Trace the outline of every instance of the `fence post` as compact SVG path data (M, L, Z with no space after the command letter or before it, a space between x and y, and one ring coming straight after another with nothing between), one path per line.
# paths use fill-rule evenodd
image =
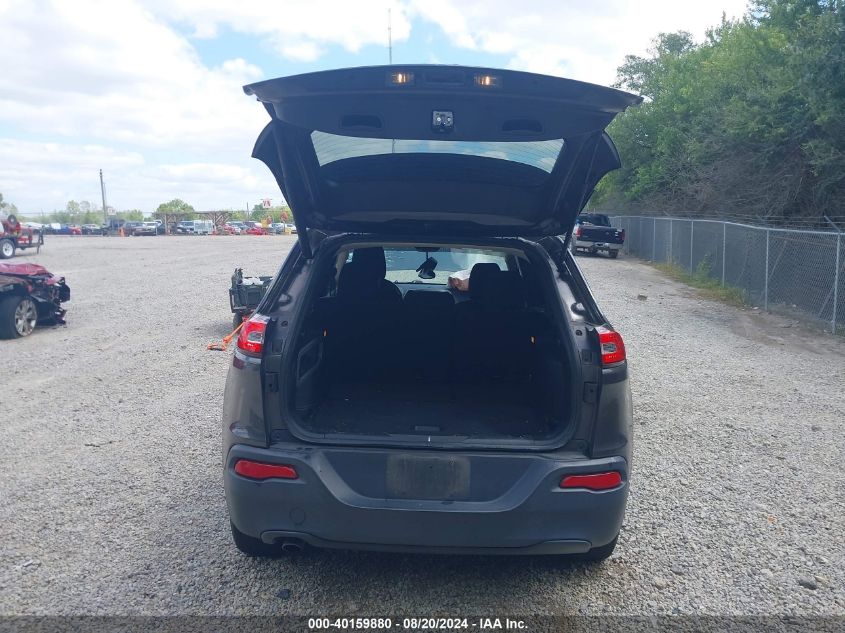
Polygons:
M836 334L837 322L838 294L841 263L841 250L842 234L840 231L837 235L837 241L835 263L834 285L833 294L832 327L832 333Z
M689 259L690 263L689 269L690 271L690 275L693 275L693 255L694 233L694 220L690 219L690 255Z
M669 264L673 264L672 252L673 242L673 221L670 217L669 239L668 262Z
M656 262L656 216L653 220L652 248L652 261Z
M725 272L726 256L726 227L727 223L723 221L723 240L722 261L722 265L721 284L724 288L725 284L725 280L726 276Z
M769 269L770 231L767 227L766 232L766 241L765 264L764 287L764 310L768 311L768 297L769 275Z

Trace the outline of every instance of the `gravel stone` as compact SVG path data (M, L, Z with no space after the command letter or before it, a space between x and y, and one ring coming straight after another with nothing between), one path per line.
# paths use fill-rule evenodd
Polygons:
M547 558L433 556L331 551L267 560L245 558L232 545L222 483L220 424L223 388L231 355L205 349L232 329L227 290L236 265L250 274L275 273L295 238L287 236L113 238L48 236L40 255L27 251L15 262L36 262L67 278L72 290L67 327L39 329L27 339L0 342L5 366L0 371L0 419L6 440L0 444L0 526L0 614L217 615L343 614L351 602L359 615L413 614L547 614L845 615L845 523L845 391L845 340L801 326L782 329L773 315L712 302L631 258L577 257L604 313L624 337L629 357L636 425L631 497L614 559L593 567ZM670 570L679 558L688 572L676 577ZM797 578L813 580L815 592L798 585ZM811 432L803 420L813 420L824 432ZM288 599L278 598L279 587L291 590ZM637 293L661 300L637 301Z
M656 588L661 590L666 589L669 585L669 581L666 579L661 577L657 577L653 579L652 583Z
M811 590L815 590L819 587L815 579L811 577L800 577L798 580L798 584L801 586Z

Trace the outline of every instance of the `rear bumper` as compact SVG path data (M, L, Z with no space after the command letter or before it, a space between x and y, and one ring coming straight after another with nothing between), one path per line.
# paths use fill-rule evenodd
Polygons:
M622 248L623 244L604 242L595 242L576 240L575 243L575 247L579 249L592 250L619 250Z
M628 492L627 463L620 457L589 460L550 454L413 452L414 456L425 455L466 460L469 483L464 493L451 500L399 498L391 493L387 462L401 452L387 449L314 447L290 444L264 449L235 444L227 455L224 478L230 518L239 531L269 543L296 538L318 547L437 553L520 554L560 554L584 552L611 542L621 528ZM294 466L299 479L255 481L235 474L234 465L240 458ZM620 470L624 484L612 490L597 492L580 489L561 489L558 485L563 475Z

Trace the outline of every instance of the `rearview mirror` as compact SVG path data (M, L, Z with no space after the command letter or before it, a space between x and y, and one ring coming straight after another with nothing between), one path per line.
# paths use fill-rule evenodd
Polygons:
M418 276L422 279L432 279L436 276L434 270L438 264L437 260L432 257L428 257L416 270L418 272Z

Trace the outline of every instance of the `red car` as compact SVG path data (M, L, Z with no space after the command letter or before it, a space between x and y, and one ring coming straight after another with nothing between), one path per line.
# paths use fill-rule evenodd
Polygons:
M70 290L63 277L56 277L41 266L29 263L23 264L0 263L0 339L9 339L27 336L32 333L37 324L64 324L65 311L61 304L70 300Z
M258 226L254 226L246 229L246 234L251 235L268 235L268 231L262 227Z

